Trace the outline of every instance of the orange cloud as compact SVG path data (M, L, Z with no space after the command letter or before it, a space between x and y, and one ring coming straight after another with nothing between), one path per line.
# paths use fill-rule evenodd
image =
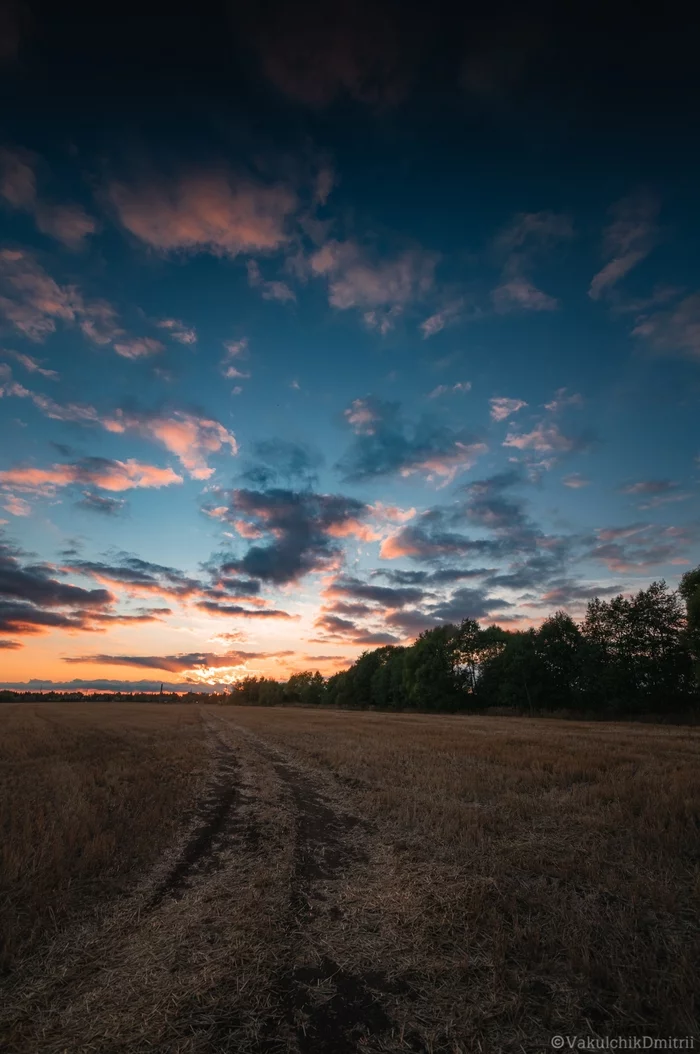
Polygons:
M118 492L136 488L158 488L183 481L171 468L160 468L130 459L124 462L97 458L89 458L74 464L56 464L49 469L27 468L18 468L0 472L0 484L22 489L31 492L50 492L55 488L77 483L93 485L108 491Z
M107 193L123 226L143 242L163 252L176 251L209 252L216 255L234 256L242 252L258 252L276 250L287 241L286 223L298 204L295 193L282 185L266 186L221 170L216 172L182 175L169 183L156 181L136 187L114 181Z

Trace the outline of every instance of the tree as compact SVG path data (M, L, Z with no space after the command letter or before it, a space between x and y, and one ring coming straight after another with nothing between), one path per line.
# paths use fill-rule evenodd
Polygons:
M678 591L686 606L687 632L688 647L694 663L695 671L695 679L700 689L700 566L687 572L682 576Z
M326 686L325 680L319 672L304 671L293 675L288 680L285 691L286 697L299 702L303 705L318 705L324 701Z

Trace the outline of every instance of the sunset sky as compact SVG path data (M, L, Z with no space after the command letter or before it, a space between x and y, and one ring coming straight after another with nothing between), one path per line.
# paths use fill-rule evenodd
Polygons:
M0 4L0 680L4 686L129 687L215 685L257 672L281 678L308 667L332 674L371 646L410 642L425 628L470 617L514 629L537 624L558 607L580 617L589 598L635 590L662 576L671 584L700 560L700 232L696 57L680 28L589 13L581 22L494 5L476 17L431 4L354 3L201 5L180 16L72 15L23 4Z

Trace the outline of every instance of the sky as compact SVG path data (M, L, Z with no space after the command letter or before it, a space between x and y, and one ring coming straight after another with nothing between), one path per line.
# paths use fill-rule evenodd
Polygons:
M109 13L2 1L0 17L0 682L3 686L210 689L251 674L284 678L305 668L333 674L370 647L410 643L425 629L466 618L523 630L562 609L581 619L589 599L637 590L662 577L672 585L700 560L700 235L696 37L680 15L628 17L611 6L582 13L496 4L457 13L448 5L386 2L201 4L170 15Z

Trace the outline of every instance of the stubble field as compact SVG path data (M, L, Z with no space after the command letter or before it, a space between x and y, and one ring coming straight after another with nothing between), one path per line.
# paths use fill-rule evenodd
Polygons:
M698 1033L697 978L700 974L700 733L692 728L525 719L172 705L168 704L15 704L0 708L2 823L0 917L4 937L0 1045L9 1051L318 1052L547 1051L552 1035L692 1037Z

